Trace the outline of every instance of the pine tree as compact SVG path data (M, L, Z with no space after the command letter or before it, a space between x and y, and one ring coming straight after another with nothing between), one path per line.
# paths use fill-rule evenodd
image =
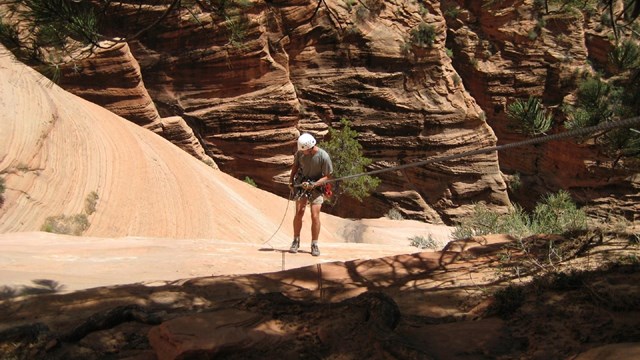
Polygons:
M328 152L331 157L334 168L334 179L357 174L364 173L366 167L373 161L363 156L362 147L356 139L357 135L356 131L351 129L349 120L343 118L340 123L341 129L329 128L329 140L319 145ZM340 181L337 191L334 196L336 200L342 193L360 201L367 196L380 184L379 178L366 175L360 176Z

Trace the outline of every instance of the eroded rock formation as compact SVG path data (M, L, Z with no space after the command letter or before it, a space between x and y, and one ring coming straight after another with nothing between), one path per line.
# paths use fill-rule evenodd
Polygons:
M342 118L350 119L367 156L373 159L372 169L383 168L440 155L446 155L495 145L496 137L484 120L481 110L464 88L445 51L446 24L437 3L422 4L400 1L370 2L352 4L341 1L326 1L326 5L305 1L254 2L244 10L246 17L236 19L242 23L241 46L234 42L231 19L201 9L196 12L197 22L189 12L171 20L171 25L130 43L132 53L140 65L145 87L156 106L160 117L181 116L192 129L206 151L224 171L242 179L249 176L262 188L284 196L288 194L286 182L298 133L307 130L322 139L329 126L336 126ZM380 217L394 206L407 217L436 222L446 221L466 213L474 202L485 201L499 211L505 211L509 204L496 153L381 174L382 184L364 206L344 198L328 211L344 216L361 217ZM409 34L421 26L431 26L435 35L432 46L418 46ZM79 87L69 89L81 95L83 90ZM157 121L149 116L148 125Z
M542 98L548 108L558 110L564 99L575 89L577 73L593 71L587 60L604 63L612 45L604 30L596 30L592 17L579 12L543 12L530 1L517 0L484 4L451 0L410 2L402 1L253 1L241 9L229 8L225 14L200 7L168 19L167 24L129 43L133 57L122 50L120 60L108 60L114 51L104 53L101 66L83 66L69 89L139 123L143 113L146 127L158 130L159 118L182 117L194 133L192 139L178 136L171 141L195 147L190 153L211 157L221 170L241 179L249 176L261 188L287 197L286 182L297 135L306 130L321 138L343 118L350 119L367 156L374 160L369 169L380 169L440 155L448 155L523 139L521 135L512 130L505 112L509 102L531 96ZM366 205L344 198L325 210L341 216L378 217L395 207L406 217L435 222L454 220L468 213L475 202L487 202L491 208L502 213L511 205L502 173L520 176L523 191L511 191L510 196L525 206L534 204L542 194L568 188L579 202L607 211L601 204L619 203L627 214L637 212L637 194L640 187L632 171L617 168L593 146L569 140L513 149L499 154L488 154L379 174L383 184L366 200ZM119 77L132 80L137 93L137 113L120 101L122 94L111 94L107 85ZM116 74L109 64L136 70ZM433 31L433 45L425 45L427 29ZM560 120L552 131L563 131ZM125 21L131 8L119 14ZM170 131L157 131L171 139Z
M139 64L131 52L127 43L117 42L103 42L93 55L73 62L62 68L61 84L65 89L99 105L141 126L159 134L197 158L217 168L213 161L206 153L194 133L180 117L161 118L144 84Z
M530 2L520 0L471 6L462 1L441 1L448 27L448 46L453 50L454 66L461 75L464 85L487 115L487 121L494 130L501 145L526 139L525 135L514 132L506 113L508 105L517 99L525 99L531 96L539 98L554 112L556 123L551 132L564 132L561 104L575 90L579 74L594 72L589 62L595 63L599 69L608 67L608 54L613 48L610 29L603 29L596 12L589 16L588 12L558 10L547 13ZM515 148L499 153L501 169L507 174L517 174L522 182L521 189L511 192L511 198L522 204L531 206L544 194L564 189L571 191L577 201L604 217L612 212L633 220L637 219L640 184L635 170L614 165L614 159L605 156L590 142L579 143L579 139L568 139L535 145Z

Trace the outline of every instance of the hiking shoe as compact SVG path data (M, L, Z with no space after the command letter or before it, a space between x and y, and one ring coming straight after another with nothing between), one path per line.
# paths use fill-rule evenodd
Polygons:
M291 245L289 252L292 253L297 253L300 245L300 240L298 239L294 239Z
M320 252L317 244L313 243L312 242L311 248L311 252L312 256L319 256L320 254Z

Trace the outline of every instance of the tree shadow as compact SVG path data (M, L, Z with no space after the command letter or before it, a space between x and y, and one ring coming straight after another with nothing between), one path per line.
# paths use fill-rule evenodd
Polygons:
M0 288L0 300L5 300L16 297L32 295L51 294L57 293L64 290L65 286L54 280L46 279L34 279L32 281L33 285L16 286L9 286L5 285Z
M419 351L427 351L426 346L419 346L428 327L453 322L478 319L496 315L494 293L510 284L514 278L508 271L496 275L497 267L505 262L498 256L509 241L494 242L481 238L456 241L440 252L425 252L365 260L322 263L277 272L241 275L210 276L173 281L161 286L134 284L87 289L69 294L53 294L62 288L57 282L49 280L33 280L35 285L21 289L4 288L1 292L14 296L18 293L42 295L18 300L0 309L0 317L6 317L6 323L22 324L25 319L55 318L60 304L68 304L65 311L73 311L74 318L69 325L50 334L70 347L90 335L95 342L102 331L119 331L128 336L144 333L157 324L184 316L189 321L217 320L217 325L207 328L224 333L224 328L238 328L242 332L261 333L260 324L271 326L274 318L283 326L282 335L264 332L263 340L270 344L294 344L291 339L304 330L315 336L344 337L353 336L346 320L369 319L371 312L367 302L352 308L350 300L366 293L378 293L390 300L382 302L398 309L404 319L402 332L394 330L397 322L382 329L382 337L375 336L370 339L383 345L382 339L398 339L414 332L415 338L404 339ZM626 310L637 307L635 292L624 292L635 287L621 285L609 291L597 282L581 286L582 295L589 295L591 303ZM595 276L587 275L552 276L549 281L537 281L524 291L531 298L538 295L537 289L551 286L555 292L562 286L571 288L581 279L592 278L601 281L600 273L594 272ZM582 257L606 252L613 258L620 258L619 249L600 248L603 244L597 240L574 244L572 254ZM259 322L237 323L238 309ZM531 250L546 249L550 238L538 238ZM305 351L320 351L314 344L297 344ZM259 251L267 251L284 256L288 251L262 247ZM145 339L140 349L151 352L151 346ZM637 272L638 264L619 271ZM612 283L617 286L626 274L620 274ZM368 323L356 328L369 332ZM118 344L124 350L130 342L124 341ZM509 301L523 299L506 296L502 299ZM115 330L122 323L136 324ZM523 257L514 257L511 261L522 263ZM331 349L339 343L331 341L326 344ZM610 305L612 297L621 299ZM380 296L368 298L375 303ZM272 355L266 346L261 350ZM395 348L400 342L389 342ZM516 353L523 349L507 349ZM517 312L520 307L509 307ZM440 309L431 313L430 308ZM526 284L516 279L519 285Z

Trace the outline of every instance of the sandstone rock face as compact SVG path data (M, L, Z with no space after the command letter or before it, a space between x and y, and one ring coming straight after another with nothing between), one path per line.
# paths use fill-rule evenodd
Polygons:
M180 117L161 118L143 82L139 64L131 53L128 44L106 42L101 45L105 48L98 49L94 55L77 61L63 69L61 85L67 90L99 105L141 126L159 134L192 155L216 168L214 161L207 155L193 132Z
M239 358L251 358L259 354L261 358L277 358L291 359L305 357L312 353L303 338L315 340L322 344L339 344L330 351L345 357L377 358L384 354L403 352L414 356L410 358L423 358L426 354L403 344L398 336L392 333L400 320L400 312L397 305L392 298L382 293L368 292L336 304L304 305L278 293L259 295L250 298L235 306L247 309L214 311L198 315L180 317L163 323L150 329L148 334L149 342L160 360L169 360L193 357L223 357L229 355ZM311 324L288 324L281 319L281 313L294 313L308 320ZM369 344L369 350L363 350L360 344ZM270 309L267 313L256 311L256 309ZM391 353L385 349L385 345L394 349ZM309 329L313 329L311 335L305 334ZM234 318L233 323L229 323L229 318Z
M292 224L294 211L286 211L292 204L286 199L249 185L203 163L156 134L125 120L102 107L69 93L15 59L4 47L0 47L0 94L0 233L26 233L12 245L13 234L1 240L0 285L33 280L29 267L8 253L16 249L23 254L25 244L33 244L30 249L47 254L37 261L38 272L49 266L74 271L72 277L85 284L94 280L90 273L121 271L128 280L133 272L144 277L149 273L128 267L161 267L168 278L192 269L191 264L219 264L218 257L233 258L225 241L243 243L249 247L237 251L242 259L251 260L250 268L233 261L233 271L269 272L284 266L274 248L288 249L292 236ZM450 240L451 227L414 221L395 221L388 219L350 220L324 214L322 233L324 261L371 257L373 253L362 252L354 247L349 255L341 255L342 250L331 251L324 243L376 243L375 257L416 251L407 240L410 235L428 233L442 246ZM38 244L38 231L89 236L70 239L68 235L57 245L47 236ZM173 249L170 266L162 261L149 261L151 252L163 248ZM269 247L274 252L264 252L267 267L257 270L260 255L246 255L256 251L256 246ZM89 249L81 250L86 244L110 244L95 252L107 257L106 261L96 260ZM305 266L317 257L304 256L287 262L287 266ZM125 250L110 238L131 237L131 247ZM169 118L166 125L185 126L180 118ZM181 255L177 249L192 246L196 252ZM210 246L223 253L212 255L203 249ZM110 256L113 250L126 252L126 256ZM9 270L10 264L19 264L18 271ZM301 236L309 244L309 232ZM213 270L207 266L206 274Z
M375 160L368 170L384 169L409 162L481 148L522 140L524 136L513 132L505 112L509 103L532 96L541 98L559 119L552 131L563 131L561 105L575 89L578 73L594 72L587 59L608 70L607 60L613 46L606 29L599 25L596 13L535 9L535 2L518 0L487 4L449 0L439 2L365 1L253 1L229 4L224 10L200 6L168 17L162 25L126 43L110 44L89 58L63 70L63 87L161 135L203 161L237 178L251 177L262 189L287 197L286 185L297 135L306 130L321 138L344 117L353 122L366 156ZM606 213L614 203L628 219L635 219L638 188L638 171L603 156L594 145L567 140L513 149L499 154L482 155L379 174L383 184L362 204L344 197L324 211L347 217L378 217L395 208L408 218L446 223L468 213L473 203L482 201L498 212L507 211L511 199L530 208L546 193L569 188L577 201L596 212ZM128 27L134 18L150 25L164 10L158 6L139 16L136 6L123 2L112 24L119 29ZM519 178L525 191L512 191L508 194L502 171L510 178ZM433 30L433 44L424 46L428 31Z
M193 131L187 124L184 119L179 116L171 116L173 117L162 118L161 121L163 130L161 135L182 149L216 169L218 168L214 161L206 154L200 142L197 140Z
M542 10L536 11L529 1L513 1L473 6L461 1L441 1L448 27L448 45L454 52L454 67L461 75L465 86L487 115L487 120L497 135L500 145L527 139L512 130L506 113L507 105L517 99L526 99L530 96L542 99L546 106L554 111L556 123L551 132L565 131L560 106L576 87L577 74L593 71L586 60L594 61L604 68L613 45L601 31L594 31L595 21L578 12L551 12L545 15ZM522 183L521 190L512 192L511 199L531 207L544 194L562 189L570 190L578 202L587 205L590 211L604 215L613 211L635 221L638 211L638 183L637 169L614 166L614 159L605 157L590 142L578 143L577 138L510 149L499 154L501 170L507 174L519 174Z
M435 156L452 154L495 145L496 136L484 120L483 111L465 89L445 52L446 24L437 1L424 4L402 1L351 3L336 0L319 3L306 1L251 2L243 11L247 16L225 16L200 8L172 19L170 25L129 43L132 53L140 66L145 86L161 117L181 116L189 124L205 150L223 171L241 179L249 176L262 188L283 196L288 196L287 181L297 136L306 130L322 140L329 126L336 126L342 118L350 119L367 156L374 160L371 169L386 168ZM344 198L326 210L344 217L380 217L393 207L408 217L433 222L449 221L467 213L472 203L484 201L498 211L505 211L510 203L499 167L497 154L487 154L381 174L382 184L364 205ZM433 46L416 46L419 26L433 27ZM147 127L162 121L148 115ZM139 96L138 101L145 104L147 98ZM119 115L128 116L112 107ZM82 95L79 84L76 93Z
M63 69L60 85L69 91L85 99L95 103L137 124L156 132L161 130L160 117L156 108L144 85L139 65L131 53L129 47L126 43L116 43L106 42L101 44L104 48L99 49L91 56L77 61Z

